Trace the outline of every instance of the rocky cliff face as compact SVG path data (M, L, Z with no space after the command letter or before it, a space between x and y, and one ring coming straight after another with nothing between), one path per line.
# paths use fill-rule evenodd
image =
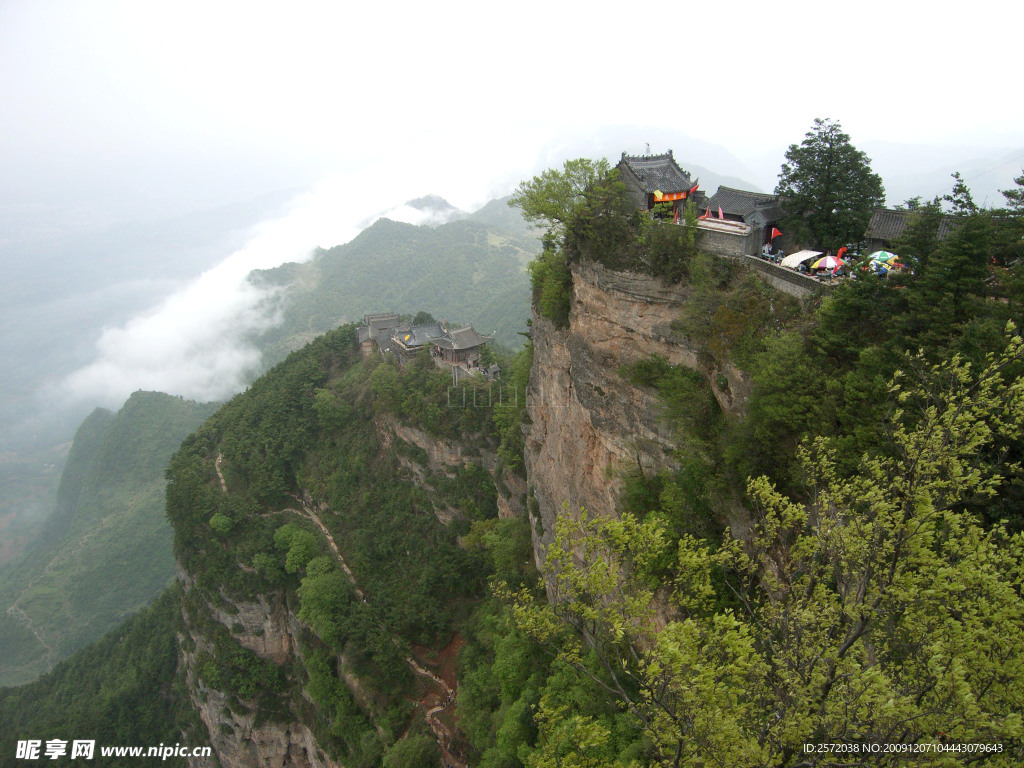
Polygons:
M214 656L218 652L211 637L226 630L238 645L281 669L304 667L302 635L310 629L297 617L297 606L291 605L283 590L267 591L242 601L223 591L210 595L197 586L195 577L179 564L178 577L187 598L183 602L184 635L179 637L186 688L221 765L230 768L333 768L342 764L332 759L309 726L311 713L317 705L306 696L293 698L272 714L261 710L260 702L244 700L215 688L201 677L202 655ZM463 465L474 464L499 478L497 500L499 518L522 514L526 493L525 482L501 466L496 455L477 435L466 435L464 440L444 440L384 414L373 420L382 452L393 454L412 482L427 492L434 505L434 514L444 526L464 513L444 503L431 484L440 476L453 478ZM447 764L463 767L464 763L450 748L456 737L438 715L445 709L444 697L451 701L457 681L445 681L410 657L407 662L416 675L426 680L420 684L422 711L429 729L435 733ZM351 671L344 655L337 655L333 663L357 706L365 713L382 714L383 707L372 689L373 681L362 680ZM324 504L315 504L306 491L295 497L294 514L309 518L319 527L350 581L356 582L336 543L322 522L334 513ZM222 469L224 459L219 453L213 465L220 493L229 493ZM237 562L236 566L256 576L255 569ZM356 586L357 597L364 599L364 593Z
M531 374L525 453L529 487L536 503L530 505L536 557L539 563L552 537L555 517L563 507L603 515L617 515L616 501L622 489L622 470L638 466L655 471L672 464L671 452L678 447L667 424L659 415L661 406L655 393L633 386L618 370L652 354L664 357L670 364L687 366L705 374L723 411L742 414L751 384L741 370L729 365L717 367L704 360L671 326L690 295L686 285L666 286L662 280L645 275L610 271L592 262L572 266L573 292L568 328L560 330L541 318L533 319L534 362Z
M426 477L426 472L440 473L450 477L458 467L467 464L477 465L493 474L498 471L498 492L497 496L498 516L502 519L511 518L523 513L526 490L525 482L513 472L501 466L497 454L469 436L460 441L446 440L435 437L421 430L402 423L391 417L380 417L375 424L386 446L391 447L396 439L422 450L427 463L422 464L406 456L399 455L399 462L411 472L417 484L429 491L433 491ZM456 510L435 509L435 513L441 522L446 524L457 514Z
M465 465L474 465L480 482L495 478L498 517L530 514L536 562L541 563L562 506L601 515L616 515L625 471L640 466L645 473L673 467L680 437L660 414L661 404L654 390L633 385L620 370L652 355L703 373L723 410L742 414L750 386L741 370L707 361L671 327L690 297L686 285L668 286L649 276L614 272L591 263L573 265L573 292L569 326L562 330L537 317L533 326L534 357L525 428L526 482L502 467L492 445L477 435L466 434L457 439L440 439L387 413L377 413L371 421L381 460L386 454L397 462L396 476L419 487L437 519L445 526L461 516L457 500L443 492L448 480L465 479ZM211 687L201 660L215 652L213 638L229 631L232 642L281 669L301 669L306 628L282 590L240 599L214 591L200 597L189 573L179 575L185 591L195 590L196 598L185 601L184 661L189 692L223 766L325 768L336 765L311 730L316 705L306 693L293 696L270 714L257 705ZM439 718L458 684L454 679L444 681L408 657L409 668L427 690L419 705L449 764L464 765L449 749L454 737ZM336 543L328 530L333 512L303 491L285 512L315 523L360 600L367 601L345 561L343 540ZM375 712L374 692L348 671L344 658L335 654L332 666L362 712ZM218 453L207 484L222 494L230 493ZM255 569L238 561L237 566L256 575Z
M198 627L195 617L183 612L188 640L179 637L186 682L191 700L208 732L209 742L224 768L338 768L317 743L312 731L296 718L291 722L269 722L259 716L258 708L234 704L225 693L205 685L198 675L197 662L199 652L214 653L213 645ZM240 602L223 597L222 605L217 606L201 603L209 616L230 631L241 646L252 651L261 658L280 664L288 662L298 650L297 639L301 630L298 620L288 609L280 593L259 596L256 600ZM190 575L179 567L179 580L187 594L195 584ZM195 767L206 766L206 760L196 759Z

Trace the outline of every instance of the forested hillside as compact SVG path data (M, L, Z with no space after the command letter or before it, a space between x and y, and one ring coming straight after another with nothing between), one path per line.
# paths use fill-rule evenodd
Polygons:
M940 240L937 206L922 207L898 247L909 268L884 279L866 270L802 302L778 293L738 262L699 252L687 229L623 207L613 178L597 168L532 266L535 314L526 348L502 363L501 392L482 381L452 393L449 376L425 354L404 364L359 353L351 324L331 331L291 355L207 420L177 451L168 470L167 502L182 585L126 631L150 621L181 638L174 670L162 645L133 657L160 691L177 690L174 706L150 706L150 731L172 728L213 747L222 765L538 768L677 766L1017 766L1024 758L1024 539L1021 507L1024 413L1022 211L961 208L957 227ZM89 650L29 688L7 692L0 705L19 708L18 728L64 727L89 713L55 700L67 670L97 669ZM151 742L141 725L126 724L116 737ZM150 695L124 680L124 697ZM121 693L103 703L115 712Z
M577 412L591 415L571 430L583 444L596 444L622 424L602 401L591 361L622 353L592 331L601 324L644 328L643 346L658 344L679 362L652 355L620 370L642 388L654 389L677 428L675 464L652 465L640 439L629 447L636 460L613 513L594 516L573 503L556 510L559 488L541 500L549 604L512 592L516 625L617 702L644 734L642 764L675 765L1018 765L1024 755L1020 709L1024 696L1021 481L1024 349L1021 342L1024 222L1019 189L1008 192L1008 209L977 209L962 184L951 195L957 226L939 238L940 201L920 207L896 248L907 268L881 280L864 261L852 265L854 277L811 299L796 313L726 260L683 248L660 250L665 240L622 200L615 176L599 166L566 166L566 176L593 173L582 194L566 195L557 171L523 184L516 198L534 217L551 222L546 252L533 271L536 307L549 320L533 364L538 383L567 366L575 372L565 397L531 410L526 445L531 476L571 478L538 462L566 442L556 425ZM525 765L633 766L630 742L586 705L554 699L536 720L541 731ZM620 269L622 254L640 252L633 271L682 277L673 295L634 278L622 283L634 296L642 285L678 308L671 326L640 326L638 311L654 312L622 291L594 261ZM743 367L742 392L728 363ZM701 513L717 525L697 527Z
M31 684L17 688L0 689L0 767L25 766L25 761L16 758L16 741L34 738L44 744L50 740L61 740L70 744L73 739L95 740L97 747L91 765L112 766L125 765L125 757L102 758L98 746L155 746L159 744L204 744L206 737L185 692L183 679L179 674L180 588L169 588L153 602L99 640L82 649ZM66 756L49 764L73 765L82 763ZM184 767L184 759L171 758L159 764Z
M0 595L7 610L0 615L0 643L3 647L0 681L9 684L29 681L78 648L98 638L159 595L175 576L174 561L170 548L171 531L164 512L164 468L181 441L217 408L213 405L200 405L158 393L136 392L116 415L98 408L78 429L58 493L58 506L35 546L0 572Z
M111 413L99 409L80 427L62 479L57 507L35 548L0 572L0 596L11 610L0 614L0 682L17 683L29 680L81 645L96 638L153 598L174 573L160 487L163 467L178 443L216 406L195 407L172 398L138 393L126 404L118 422ZM438 316L497 330L504 344L518 348L528 311L525 265L535 241L519 213L498 200L442 228L418 227L383 220L348 245L325 251L310 264L290 265L257 278L283 282L283 324L264 339L265 363L275 362L319 333L332 329L343 319L359 319L366 310L435 306ZM120 423L109 441L130 449L120 456L102 442L110 425ZM178 406L195 415L178 423L169 420ZM107 592L95 589L94 572L116 568L101 579ZM149 439L160 441L157 454L150 453Z
M287 265L253 275L258 284L278 286L284 291L281 298L282 324L265 334L260 342L271 362L278 362L289 351L340 324L359 321L364 314L380 311L425 311L440 319L472 324L481 332L496 333L498 342L515 349L523 342L518 335L529 315L527 263L536 252L536 237L530 233L521 216L497 200L465 219L434 227L418 226L380 219L347 244L319 251L309 263Z

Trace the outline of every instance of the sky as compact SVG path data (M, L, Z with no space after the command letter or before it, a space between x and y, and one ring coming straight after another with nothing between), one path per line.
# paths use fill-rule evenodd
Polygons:
M344 243L381 212L412 216L400 203L431 192L468 211L510 191L518 181L572 156L667 150L769 189L787 144L799 142L816 117L838 118L855 143L908 160L902 145L932 145L929 158L942 158L946 145L972 148L982 174L995 156L1006 179L1024 167L1024 102L1007 79L1017 77L1021 6L992 0L963 4L758 2L645 5L597 2L391 2L387 3L58 0L0 0L0 299L0 344L10 341L5 365L22 366L24 341L33 311L60 325L65 344L50 369L18 379L41 398L114 406L135 388L159 389L197 399L220 398L239 390L259 363L248 337L275 320L275 298L244 281L249 269L309 258L314 247ZM182 247L179 235L167 235L165 248L142 248L118 235L131 224L153 232L183 231L208 212L209 241ZM49 297L24 289L42 280ZM94 305L86 322L74 313ZM101 243L86 254L76 243Z

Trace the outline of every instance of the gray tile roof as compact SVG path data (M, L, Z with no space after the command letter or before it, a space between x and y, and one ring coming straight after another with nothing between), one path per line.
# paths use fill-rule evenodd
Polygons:
M487 336L480 334L470 326L452 330L437 338L431 339L431 342L437 346L445 349L460 350L473 348L484 345L491 340L493 336Z
M907 225L907 210L902 211L885 209L874 209L865 233L865 239L894 240L902 234Z
M784 217L785 213L781 206L777 204L768 204L766 205L760 206L755 210L758 212L765 218L766 222L778 221Z
M874 239L888 241L893 241L900 237L910 222L913 211L905 209L887 209L877 208L873 212L864 235L865 239L870 240ZM942 218L937 235L940 240L945 239L956 226L957 222L955 217L947 215Z
M428 342L444 335L444 331L439 323L425 325L397 327L390 329L389 333L390 337L398 341L407 348L421 347Z
M376 335L379 331L395 327L402 324L398 314L390 313L380 313L382 314L366 315L364 321L370 329L371 335Z
M730 214L746 218L756 209L760 209L768 222L782 217L782 213L776 195L736 189L724 186L719 186L718 191L705 203L715 215L720 206L724 214Z
M649 193L657 190L665 193L687 191L694 186L689 174L675 162L671 149L667 154L659 155L628 156L623 152L618 168L621 174L627 174L633 178L638 186Z

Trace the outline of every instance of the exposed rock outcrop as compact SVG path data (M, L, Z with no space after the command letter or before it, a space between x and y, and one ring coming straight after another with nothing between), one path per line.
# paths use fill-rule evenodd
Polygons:
M311 731L305 725L295 722L286 724L270 722L257 723L258 718L256 710L240 714L229 709L227 697L221 692L207 688L197 680L190 680L194 703L209 733L210 743L221 764L225 768L340 768L339 764L327 757L317 743ZM195 766L207 766L208 762L200 759L195 762Z
M398 461L412 473L422 488L426 483L424 470L454 476L456 467L466 464L475 464L496 475L501 482L496 483L499 492L497 498L498 516L503 519L521 515L523 511L523 500L526 495L526 482L506 467L501 466L497 454L469 436L463 441L447 440L433 436L419 429L401 423L391 417L383 416L377 419L376 425L385 445L390 447L395 438L421 449L426 455L427 463L425 467L398 453ZM440 521L446 524L450 521L452 511L438 510Z
M198 674L197 659L200 652L214 653L214 646L197 628L186 610L183 616L191 643L180 642L186 681L192 702L208 732L209 742L222 766L229 768L335 768L339 765L326 756L309 728L301 722L274 722L258 716L258 709L245 704L232 706L229 696L204 684ZM237 602L224 597L222 606L206 606L209 616L229 629L239 644L265 659L281 664L289 660L296 651L300 625L278 594L259 595L256 601ZM193 587L193 581L184 570L179 568L180 580L187 591ZM206 765L206 761L198 760L195 766Z
M534 362L531 376L525 456L530 488L537 503L529 505L538 565L552 537L555 518L564 505L574 511L582 507L597 515L617 515L616 501L622 489L622 469L639 466L652 472L673 465L672 452L678 447L667 423L660 416L661 406L655 394L632 385L618 370L650 355L659 355L674 365L683 365L702 372L712 383L711 388L724 411L742 414L751 385L742 371L728 364L718 367L706 360L671 327L691 293L685 284L669 286L660 279L640 274L616 272L588 262L572 266L573 292L568 328L559 330L549 322L535 316L533 328ZM723 376L728 386L717 385Z

